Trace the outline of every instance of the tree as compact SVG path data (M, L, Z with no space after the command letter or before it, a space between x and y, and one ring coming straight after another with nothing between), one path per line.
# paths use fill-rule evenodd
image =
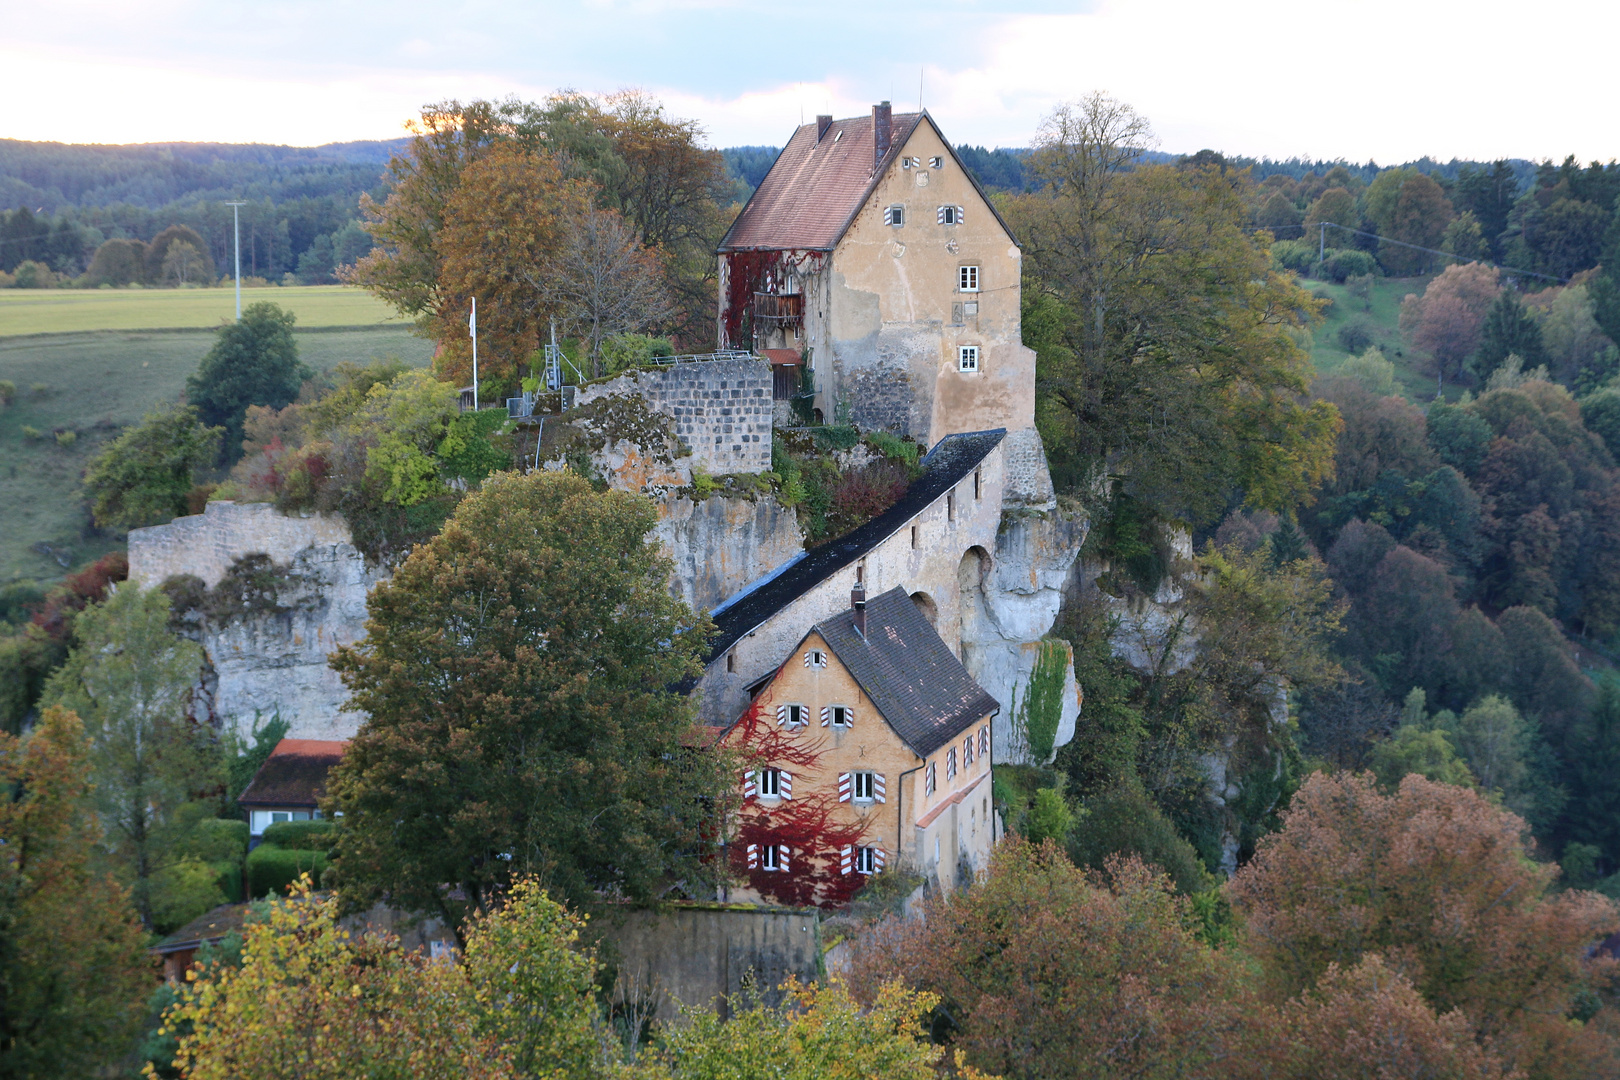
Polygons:
M1510 665L1502 674L1502 688L1511 700L1528 715L1535 718L1557 739L1589 708L1594 687L1570 656L1570 648L1558 626L1542 612L1534 608L1519 606L1504 611L1497 619Z
M224 429L202 425L195 406L161 406L146 416L139 425L124 432L91 460L86 469L84 483L95 522L99 527L128 529L164 523L188 512L188 496L196 485L196 475L216 462Z
M175 224L159 232L145 248L144 280L150 283L159 283L168 279L165 269L170 247L176 243L187 243L195 254L190 257L197 277L202 280L212 280L214 275L212 260L208 256L209 245L197 232L188 226Z
M198 371L187 379L187 394L205 423L225 428L224 445L227 458L233 462L240 456L243 423L247 407L254 405L282 408L297 398L303 381L313 374L299 360L292 328L297 316L268 301L249 304L238 321L221 327L217 341L201 361Z
M1557 291L1541 326L1544 343L1554 378L1568 385L1598 386L1606 383L1620 361L1615 357L1614 345L1601 330L1594 316L1594 305L1585 285L1571 285Z
M961 1050L972 1066L1016 1080L1027 1077L1210 1076L1233 1049L1245 1000L1237 958L1209 947L1191 931L1191 902L1174 894L1167 879L1133 859L1112 861L1106 875L1077 870L1052 842L1037 848L1011 837L993 852L988 874L951 899L930 898L924 920L887 921L863 937L850 982L860 1000L874 1001L880 986L898 978L906 987L940 997L934 1034Z
M1402 303L1399 325L1415 346L1432 354L1441 387L1448 372L1454 376L1460 373L1463 364L1479 347L1481 330L1491 305L1500 291L1495 268L1479 263L1449 266L1427 286L1422 298L1410 293Z
M332 661L352 693L351 705L369 716L329 782L330 808L345 815L336 855L344 901L365 906L386 894L394 903L439 914L458 927L470 911L487 911L516 877L534 873L556 894L587 905L606 891L641 901L685 880L701 892L700 831L708 825L700 799L730 789L721 756L701 749L708 741L693 727L692 704L670 688L701 671L698 656L708 624L667 593L668 560L646 536L657 519L649 502L617 491L598 493L573 472L497 475L464 500L439 535L414 550L391 580L371 590L366 639L338 650Z
M1460 759L1448 733L1424 724L1403 724L1390 738L1376 744L1368 756L1368 766L1384 791L1397 791L1405 777L1414 775L1438 783L1468 788L1475 787L1475 780L1466 763Z
M1460 1010L1476 1038L1487 1041L1511 1065L1541 1076L1537 1062L1552 1057L1581 1058L1614 1051L1612 1038L1596 1025L1574 1026L1564 1019L1588 984L1606 982L1609 964L1587 960L1590 944L1620 926L1613 904L1592 893L1548 891L1557 869L1527 857L1522 819L1494 807L1475 791L1408 776L1393 794L1381 794L1366 775L1315 775L1295 794L1280 831L1262 841L1254 859L1238 871L1229 893L1244 917L1243 941L1261 964L1269 992L1278 1000L1321 986L1332 964L1351 968L1373 953L1400 967L1436 1014ZM1601 1075L1574 1068L1560 1075Z
M97 849L101 836L93 806L88 743L78 717L65 709L47 708L31 733L22 739L0 731L0 1077L13 1080L96 1074L118 1062L134 1036L149 978L141 930L132 917L127 894L99 865Z
M1482 328L1480 342L1473 366L1476 375L1483 383L1511 355L1517 355L1526 370L1545 364L1547 359L1540 326L1526 310L1518 296L1510 290L1504 290L1490 309Z
M1352 639L1369 670L1373 671L1387 691L1399 694L1401 687L1423 686L1427 691L1435 688L1441 677L1443 661L1451 648L1449 632L1460 614L1450 576L1440 564L1404 546L1396 546L1374 569L1365 594L1351 610L1349 623Z
M1279 190L1272 194L1261 207L1256 216L1256 223L1282 239L1294 239L1300 236L1302 215L1292 199Z
M657 262L637 245L625 222L613 211L597 210L568 222L565 248L549 287L567 313L565 325L586 344L596 374L601 374L600 347L605 338L617 334L641 332L668 319L673 312Z
M205 264L203 253L190 243L183 240L176 240L167 247L161 268L162 280L183 287L198 278Z
M1565 810L1567 828L1575 840L1596 846L1611 869L1620 868L1620 787L1612 781L1620 764L1620 683L1611 677L1601 681L1593 707L1575 725L1566 742L1566 755L1570 765L1571 791Z
M1026 343L1037 349L1038 414L1060 486L1091 493L1112 477L1161 518L1204 523L1223 515L1231 491L1242 490L1252 505L1274 509L1292 505L1329 471L1336 418L1327 403L1304 404L1309 362L1287 332L1309 318L1317 306L1288 274L1271 271L1268 249L1247 230L1246 175L1203 166L1180 168L1140 165L1137 158L1152 137L1146 121L1123 103L1095 94L1074 105L1062 105L1044 121L1030 168L1043 185L1039 192L1010 198L1006 208L1028 252L1024 323Z
M92 746L90 760L97 804L119 875L129 885L135 908L147 929L176 927L216 903L212 870L187 852L181 840L194 823L214 810L202 797L217 795L223 776L216 734L185 715L191 690L204 660L199 645L175 636L169 629L170 600L160 589L146 590L127 583L101 605L85 609L74 621L76 647L46 686L43 701L73 709L83 718Z
M1441 241L1441 249L1465 260L1474 260L1486 257L1488 248L1480 223L1472 211L1465 210L1448 224Z
M1453 214L1452 206L1441 187L1429 177L1412 169L1402 168L1382 171L1369 187L1366 199L1366 214L1384 240L1380 242L1379 259L1391 274L1410 274L1426 272L1439 257L1414 248L1438 249Z
M1508 218L1518 194L1518 183L1511 165L1505 160L1498 160L1487 170L1465 165L1460 169L1453 192L1453 202L1465 213L1472 213L1479 221L1481 232L1488 245L1487 255L1498 262L1501 258L1500 238L1508 225Z
M145 245L138 240L120 239L106 240L96 251L86 274L90 284L120 286L140 281L144 275Z
M1305 241L1317 240L1318 246L1335 247L1351 246L1360 223L1355 197L1343 187L1330 187L1313 202L1305 216L1302 236ZM1321 228L1325 222L1327 229Z

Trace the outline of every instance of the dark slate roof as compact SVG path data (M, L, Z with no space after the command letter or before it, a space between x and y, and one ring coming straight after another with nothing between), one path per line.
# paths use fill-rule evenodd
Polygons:
M896 733L920 756L925 757L1000 707L999 703L972 677L900 586L867 601L865 637L856 632L854 610L848 610L815 626L832 650Z
M343 741L296 739L282 739L237 801L244 806L298 806L316 807L324 792L327 773L341 758L347 743Z
M833 250L920 123L925 121L933 127L958 168L965 174L1011 238L1014 233L972 172L966 168L931 116L925 112L892 114L890 150L874 169L873 119L870 115L835 121L824 137L817 139L817 123L802 125L796 131L718 247L721 252L744 250Z
M149 951L161 955L173 952L197 948L204 943L218 941L232 933L242 930L251 907L246 903L222 905L193 920L158 943Z
M725 654L737 641L824 580L863 557L970 474L1005 437L1005 428L987 431L949 435L941 439L922 460L924 471L893 506L871 521L843 536L806 552L762 580L733 595L712 612L718 631L712 643L708 663Z

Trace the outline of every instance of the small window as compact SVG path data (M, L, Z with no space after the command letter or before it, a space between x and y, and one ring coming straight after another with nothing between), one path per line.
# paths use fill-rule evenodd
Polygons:
M865 568L866 570L866 561L863 559L857 563L856 570L856 581L857 585L864 585L866 581Z
M905 210L903 205L896 204L886 207L884 214L884 224L901 228L905 223Z
M872 874L876 872L876 861L875 857L876 849L871 847L857 847L855 854L855 871L864 874Z
M960 292L980 292L980 282L979 267L975 265L965 265L959 267L959 278L958 287Z
M958 769L958 758L956 748L952 747L947 753L946 766L946 777L947 781L954 780L957 775Z
M981 727L979 734L979 751L981 757L988 757L991 750L991 735L989 725Z
M848 706L834 705L830 707L830 716L829 721L831 726L847 728L853 726L853 712Z
M913 524L910 528L910 537L912 550L919 548L919 525Z
M956 516L955 513L955 506L954 491L947 493L946 509L947 507L947 517L949 521L954 521Z
M735 673L736 669L735 652L728 652L726 659L726 669L728 673Z
M874 797L874 774L870 772L856 772L854 776L854 800L870 802Z
M774 844L763 844L760 850L760 866L762 870L775 872L781 869L780 855L778 846Z
M980 359L980 347L975 345L958 346L958 371L964 373L977 373L980 369L979 365Z
M959 206L950 205L939 207L937 211L937 223L944 225L960 225L963 220L963 208Z
M906 169L920 168L921 164L921 157L907 156L902 158L902 167Z
M933 795L937 790L937 765L930 762L925 771L925 795Z
M808 668L825 668L827 664L826 654L822 650L816 649L810 649L804 655L804 666Z
M777 718L779 725L785 725L791 727L798 727L807 724L809 720L809 711L806 705L793 703L784 703L777 706Z
M929 159L930 167L937 169L942 168L944 160L942 156L934 156Z
M976 469L974 473L974 497L976 501L982 498L982 477L981 470Z
M781 793L781 770L774 768L765 768L759 772L759 793L761 797L779 798Z

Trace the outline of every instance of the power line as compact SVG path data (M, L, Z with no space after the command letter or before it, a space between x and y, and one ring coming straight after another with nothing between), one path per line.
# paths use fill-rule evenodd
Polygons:
M1417 245L1327 221L1317 222L1320 228L1333 227L1361 236L1372 238L1384 242L1424 252L1443 256L1463 264L1478 262L1511 273L1541 278L1563 284L1567 283L1568 279L1526 270L1504 266L1485 259L1465 258L1452 253Z

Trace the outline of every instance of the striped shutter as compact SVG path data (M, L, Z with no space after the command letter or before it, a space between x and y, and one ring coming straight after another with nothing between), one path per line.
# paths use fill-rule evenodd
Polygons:
M757 787L756 772L753 770L749 770L744 773L742 789L744 799L757 798Z
M873 773L873 789L875 802L880 803L886 803L886 784L884 774L878 773Z
M840 871L842 875L849 875L852 870L854 851L853 845L845 845L841 848L840 859Z
M827 705L823 705L821 709L821 726L828 727L831 719L831 707Z
M783 872L789 871L789 862L790 850L787 845L778 845L778 861L779 869Z
M947 207L941 206L937 210L937 224L945 224Z
M748 844L746 849L747 851L747 867L751 870L758 870L760 861L758 844Z
M838 777L838 802L849 802L852 797L852 788L853 774L849 772L841 772Z
M980 754L987 757L990 753L990 730L988 725L980 728L979 739Z
M846 726L852 730L855 724L855 713L854 708L850 707L845 709L845 716Z
M873 870L874 873L880 872L884 870L886 863L885 854L883 849L879 847L872 848Z
M803 664L808 669L811 665L811 659L812 655L810 651L806 651L803 657Z
M964 221L964 208L961 206L955 206L955 214L956 224L961 225Z
M788 706L785 704L778 704L776 711L778 724L781 725L787 723L788 713Z
M784 799L792 799L791 786L791 774L783 770L779 770L779 789L780 797Z

